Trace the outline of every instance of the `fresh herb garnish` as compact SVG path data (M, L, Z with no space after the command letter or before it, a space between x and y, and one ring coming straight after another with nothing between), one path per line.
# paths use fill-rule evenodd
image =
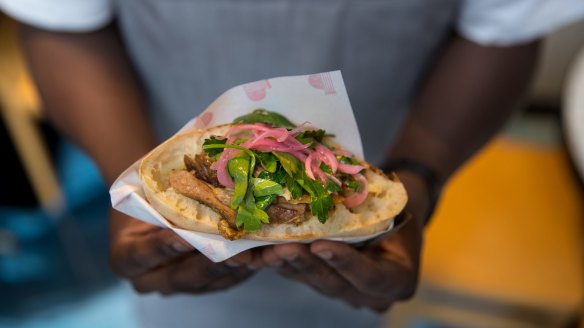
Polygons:
M293 177L287 175L286 178L286 185L291 194L292 198L296 199L302 196L303 192L302 191L302 187L295 181Z
M238 207L244 199L248 188L248 183L250 168L250 159L248 155L243 153L229 160L228 165L228 171L234 181L234 194L231 200L230 206L234 209L237 209Z
M322 162L320 166L321 170L322 170L327 173L332 174L333 174L332 169L327 165L323 163Z
M260 152L261 153L257 153L257 156L260 161L261 165L263 166L265 170L271 173L272 173L276 172L278 160L277 159L272 153Z
M282 152L276 151L275 150L274 155L279 159L280 163L288 175L295 177L303 166L303 164L297 158L290 154Z
M266 196L274 194L276 195L280 195L283 193L283 189L281 185L273 181L265 179L257 178L252 178L251 181L253 185L253 193L255 197L259 197Z
M359 183L354 180L347 180L343 182L351 189L357 192L359 191L359 187L360 187Z
M341 156L343 155L338 155L337 158L339 162L343 164L360 165L360 162L355 159L351 157Z
M220 153L224 150L221 148L213 148L205 149L205 147L204 146L209 145L222 145L226 144L227 139L225 138L217 138L216 136L212 136L209 138L205 139L203 144L203 149L207 152L209 156L215 156Z
M236 220L236 224L238 227L243 225L245 231L256 231L261 229L262 223L269 223L269 217L267 213L261 209L257 207L252 193L249 187L250 190L246 195L244 204L240 205L238 209Z
M325 223L328 218L328 214L330 210L333 206L332 196L325 188L320 181L310 179L306 174L304 170L301 170L296 178L296 182L305 190L310 194L311 198L310 208L313 215L317 216L321 223Z
M295 138L299 141L304 144L311 144L315 142L322 142L323 139L326 133L326 131L321 129L317 130L309 130L303 131L298 134L297 134Z
M274 194L269 195L260 197L256 197L256 207L263 210L267 208L275 199L278 195Z
M281 165L278 165L278 166L277 170L273 173L271 173L265 170L260 172L257 177L263 179L271 180L276 182L280 184L284 184L286 180L287 174L286 172Z
M262 123L270 125L274 127L280 127L292 129L296 126L285 117L277 113L268 111L264 109L255 109L252 113L241 116L237 118L232 122L237 123L248 123L246 124Z
M327 187L326 189L330 192L332 193L337 192L341 190L341 186L338 185L331 180L328 180Z
M248 136L243 135L230 144L226 144L226 139L213 136L203 142L203 148L210 156L219 157L226 147L240 150L243 152L229 160L227 164L228 172L234 181L234 195L231 201L231 207L237 210L236 225L241 226L247 231L258 231L264 223L269 223L269 216L264 210L274 202L276 198L284 193L284 187L288 190L293 199L297 199L308 193L310 200L309 204L311 212L322 223L326 223L330 210L334 207L333 193L341 191L342 187L330 179L324 182L318 179L314 180L308 177L303 162L290 153L277 151L270 152L264 151L253 151L240 145L247 140ZM282 115L264 110L258 109L251 113L237 118L234 122L250 124L261 123L275 127L281 127L289 129L296 128L291 122ZM330 148L324 140L328 135L323 129L302 131L295 136L298 141L312 148L318 143ZM328 175L333 175L342 182L342 185L357 191L360 187L352 176L333 172L330 166L320 163L320 169ZM358 165L358 161L350 157L338 155L336 157L340 163ZM256 160L259 166L256 169Z

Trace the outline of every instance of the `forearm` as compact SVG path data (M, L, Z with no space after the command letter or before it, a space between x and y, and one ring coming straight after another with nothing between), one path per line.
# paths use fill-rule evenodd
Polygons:
M141 91L115 29L110 27L95 32L79 34L50 32L26 26L21 26L23 47L48 117L59 130L88 152L96 162L107 183L112 183L121 172L153 146L153 136L144 112L145 106Z
M391 159L409 159L422 163L436 172L438 179L444 181L466 160L471 156L496 133L517 106L519 100L525 91L535 68L539 43L535 42L525 45L504 48L480 46L458 36L454 36L430 72L394 149L391 154ZM403 176L411 180L411 173L404 172Z

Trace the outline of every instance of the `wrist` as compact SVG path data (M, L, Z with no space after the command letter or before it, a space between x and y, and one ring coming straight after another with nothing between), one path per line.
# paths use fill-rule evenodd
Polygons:
M414 215L422 225L426 225L433 213L441 192L442 184L437 173L430 167L420 162L408 159L390 161L384 168L384 171L389 173L391 171L395 172L403 184L408 194L408 203L405 208Z
M417 174L406 170L396 170L395 172L404 186L408 196L408 201L405 208L407 211L411 213L421 226L424 226L428 218L427 217L431 210L431 202L425 181Z

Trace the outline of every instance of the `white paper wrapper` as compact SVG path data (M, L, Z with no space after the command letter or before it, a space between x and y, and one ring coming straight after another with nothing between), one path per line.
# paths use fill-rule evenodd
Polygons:
M246 114L258 108L263 108L283 114L292 121L298 124L308 121L316 126L336 135L336 142L357 156L363 159L363 150L358 129L340 71L300 76L282 77L258 81L234 87L223 94L198 116L186 124L179 132L191 129L202 129L213 126L232 122L236 117ZM138 176L139 160L119 176L110 189L112 206L119 211L148 223L171 229L209 258L217 263L248 249L275 243L242 239L234 241L225 240L222 236L184 230L175 227L150 206L144 196L141 182ZM329 238L333 240L356 243L378 236L386 231L374 235L356 238Z

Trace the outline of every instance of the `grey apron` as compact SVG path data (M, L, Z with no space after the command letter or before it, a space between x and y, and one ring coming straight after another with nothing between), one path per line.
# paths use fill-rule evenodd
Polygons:
M426 72L449 34L457 12L459 0L148 0L116 0L116 7L120 27L149 99L151 120L161 141L165 139L202 110L224 91L239 84L277 76L306 74L341 69L360 130L367 160L379 165L385 157ZM285 280L269 270L263 270L246 283L224 292L200 296L183 296L168 298L150 296L139 299L144 325L152 327L277 327L364 327L377 325L380 318L366 310L354 310L342 302L324 297L305 286Z

